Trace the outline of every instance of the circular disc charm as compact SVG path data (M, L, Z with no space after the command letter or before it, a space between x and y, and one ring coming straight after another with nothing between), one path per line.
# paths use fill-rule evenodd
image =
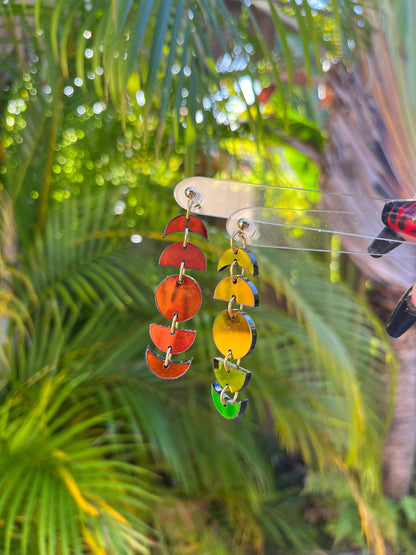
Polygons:
M194 279L188 276L183 276L182 284L178 282L178 276L169 276L159 284L155 294L157 307L160 313L169 320L173 319L175 313L179 314L176 321L180 322L188 320L197 314L201 305L202 299L201 291L198 285Z
M226 356L230 349L232 352L231 358L236 359L244 357L254 349L256 342L256 329L253 321L245 312L233 312L233 318L231 318L227 309L218 315L213 324L213 335L214 341L219 351Z

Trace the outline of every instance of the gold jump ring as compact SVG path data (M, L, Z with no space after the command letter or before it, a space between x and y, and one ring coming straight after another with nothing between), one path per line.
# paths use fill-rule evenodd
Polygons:
M190 218L190 211L194 203L194 197L196 196L196 192L193 188L189 187L185 190L185 195L188 199L187 208L185 219L188 222Z
M165 359L164 364L163 363L164 368L168 368L171 358L171 354L172 348L173 347L169 346L167 351Z
M186 262L182 261L180 267L178 278L178 283L181 284L183 283L183 278L185 274L185 263Z
M188 244L189 232L189 227L187 226L185 226L185 231L184 235L183 248L186 249Z
M238 263L237 260L234 260L231 265L230 268L230 275L234 284L235 282L236 284L238 276L239 277L243 277L245 273L245 269L243 266L241 269L241 274L238 275L234 274L234 267L239 264Z
M235 393L232 399L231 398L226 401L228 402L225 402L224 397L225 392L229 389L229 387L227 383L222 390L220 394L220 401L225 407L227 404L235 404L238 398L238 391L236 392Z
M244 251L246 248L246 241L243 230L239 230L235 232L231 235L230 242L230 246L233 250L234 254L237 254L239 246L237 248L234 244L234 240L237 235L242 241L242 247Z
M228 309L227 307L228 313L231 319L234 319L235 317L232 308L233 301L234 303L236 299L236 296L234 295L233 294L228 304Z
M230 370L230 367L228 365L228 361L231 357L232 359L232 352L233 351L229 350L223 361L224 367L229 374Z
M170 334L173 335L175 334L175 330L177 329L177 323L178 313L175 312L173 316L172 322L170 330Z

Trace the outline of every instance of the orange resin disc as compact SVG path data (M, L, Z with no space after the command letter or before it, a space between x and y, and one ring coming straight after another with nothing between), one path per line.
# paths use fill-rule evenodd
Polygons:
M185 330L179 329L175 329L174 334L171 334L171 327L166 326L151 324L149 328L150 336L153 342L157 348L164 352L167 352L170 346L172 354L182 353L191 347L196 337L196 331Z
M175 362L171 361L166 368L164 365L164 361L165 359L157 355L147 346L146 353L146 361L149 368L153 373L159 377L166 379L175 379L180 377L186 373L192 362L192 358L187 361L183 362Z
M231 349L232 353L231 358L236 359L244 357L254 349L256 342L256 331L254 323L248 314L241 312L234 312L231 319L227 309L218 315L213 324L213 339L219 351L225 356Z
M194 216L190 215L188 222L186 219L186 215L183 214L176 217L169 221L164 231L164 237L171 233L179 231L184 231L186 226L190 230L188 231L202 235L206 239L208 240L208 233L206 227L202 221L198 218Z
M183 276L183 283L178 283L178 276L170 276L161 282L155 292L156 304L159 311L167 319L172 320L175 313L178 314L177 321L180 322L188 320L197 314L201 305L202 299L201 291L198 285L194 279L188 276Z
M185 265L185 268L205 271L207 267L205 256L201 250L196 246L190 243L189 242L184 249L182 241L169 245L162 253L159 260L159 264L162 265L180 267L183 261Z

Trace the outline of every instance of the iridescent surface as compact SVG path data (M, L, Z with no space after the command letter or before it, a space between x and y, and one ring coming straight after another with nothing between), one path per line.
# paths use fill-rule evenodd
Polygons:
M231 248L225 251L222 255L218 263L217 271L220 271L226 268L236 261L239 266L244 268L254 276L258 275L258 267L256 259L253 254L249 251L245 250L239 247L236 252Z
M232 363L227 362L228 372L224 365L223 359L219 358L214 358L214 373L217 381L223 389L227 384L229 393L234 393L247 387L251 378L251 372L239 367Z
M172 320L175 313L179 314L176 321L180 322L188 320L197 314L201 305L202 299L201 291L198 285L194 279L188 276L183 276L183 281L180 285L178 282L178 276L170 276L161 282L155 292L156 304L160 313L168 319Z
M171 361L166 368L164 365L165 358L157 355L152 351L150 347L147 347L146 352L146 362L149 368L153 373L159 377L166 379L175 379L180 377L186 373L192 362L192 358L186 361L182 362L177 362Z
M196 337L196 331L176 329L172 336L170 326L164 326L155 324L151 324L149 328L150 337L157 348L166 353L170 346L172 354L182 353L191 347Z
M224 394L225 406L221 403L220 396L222 389L218 383L211 384L211 395L215 406L217 410L224 418L229 419L233 419L243 415L246 409L248 401L246 400L239 401L238 403L232 404L226 402L230 399L226 394Z
M244 357L254 349L256 342L256 332L253 320L245 312L233 312L234 318L231 318L226 309L218 315L213 324L213 335L214 341L219 351L226 356L230 349L233 352L231 358L236 359Z
M201 250L196 246L190 243L189 242L185 248L183 246L183 242L178 242L170 245L163 251L160 257L159 262L160 265L165 265L169 266L180 267L182 260L185 264L185 268L205 271L207 267L205 256Z
M235 296L235 303L247 306L258 306L259 303L258 292L253 283L245 278L241 277L236 277L234 281L231 277L227 277L219 282L214 292L213 299L223 300L229 302L233 295Z
M186 220L186 216L187 215L183 214L176 217L169 221L164 231L164 237L171 233L179 231L184 231L187 226L190 232L196 233L202 236L208 240L208 233L205 225L200 219L195 216L191 215L189 217L189 221Z

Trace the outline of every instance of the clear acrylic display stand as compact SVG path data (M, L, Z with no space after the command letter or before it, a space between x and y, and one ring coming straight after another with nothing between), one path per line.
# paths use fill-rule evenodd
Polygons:
M191 177L180 182L175 188L174 194L178 204L184 208L185 190L190 187L196 192L193 212L202 215L227 219L226 230L231 237L238 229L238 223L241 218L245 218L249 225L245 230L246 244L262 247L309 251L348 253L368 256L368 251L362 250L363 238L369 245L382 229L381 215L384 205L389 199L377 197L358 196L350 194L250 183L201 177ZM316 208L306 209L293 207L294 200L302 199L302 195L311 202L328 196L346 210L329 210ZM401 258L414 257L416 253L415 243L397 242L402 245L399 250ZM371 200L372 211L366 213L349 210L349 206L356 206L361 197L365 201ZM349 242L348 247L334 248L334 235ZM364 235L359 232L363 226L362 221L365 220L365 227L372 233ZM280 208L269 208L270 204L277 204ZM361 248L354 249L354 239ZM395 250L383 256L396 255Z

